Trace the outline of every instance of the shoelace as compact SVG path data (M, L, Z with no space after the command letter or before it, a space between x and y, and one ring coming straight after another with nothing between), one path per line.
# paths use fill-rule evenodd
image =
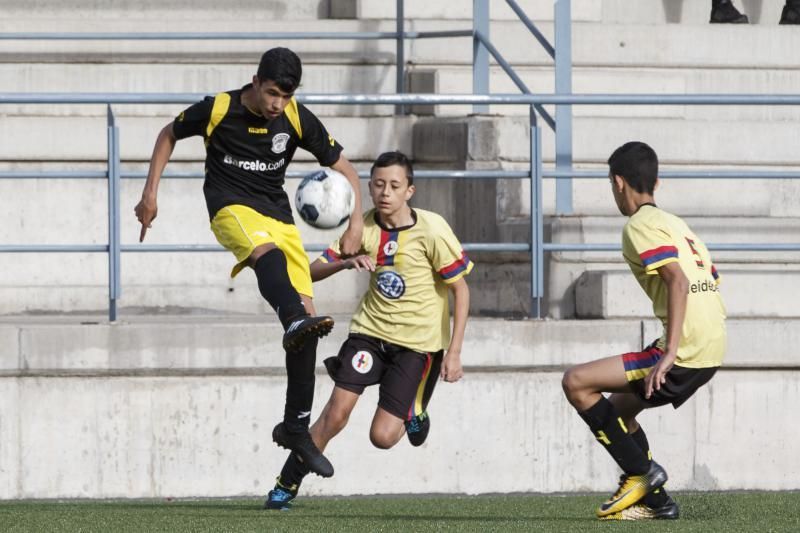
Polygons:
M419 417L415 416L409 421L407 429L408 434L409 433L416 433L420 431L421 431L421 425L419 421Z

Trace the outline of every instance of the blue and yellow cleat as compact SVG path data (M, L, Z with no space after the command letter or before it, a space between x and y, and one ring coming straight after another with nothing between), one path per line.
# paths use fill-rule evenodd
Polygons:
M284 488L277 484L275 488L270 491L264 504L264 509L273 510L287 511L291 509L291 501L295 498L297 494Z
M664 505L656 508L650 507L642 503L637 503L621 511L600 518L600 520L626 520L630 521L637 520L673 520L679 518L679 508L676 502L669 497Z
M655 461L651 461L651 465L647 473L633 476L625 475L621 478L619 488L612 497L601 505L596 511L597 517L602 518L617 513L633 505L643 498L648 493L662 486L666 482L668 477L666 471L659 465Z
M411 444L416 447L421 446L425 441L428 435L430 428L430 417L426 410L419 415L415 415L408 421L404 422L408 439Z

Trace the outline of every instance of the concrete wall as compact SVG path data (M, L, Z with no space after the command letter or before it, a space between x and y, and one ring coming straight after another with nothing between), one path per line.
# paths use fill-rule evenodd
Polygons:
M209 317L190 319L162 318L115 324L80 324L78 319L5 321L0 331L0 498L221 496L258 495L270 489L286 454L271 443L270 431L282 411L284 388L282 356L276 349L280 332L274 324L251 319ZM427 443L417 450L404 441L389 452L372 449L366 435L377 398L376 389L365 393L347 429L331 444L328 453L338 472L330 481L311 476L305 485L306 494L342 494L610 490L616 486L616 468L563 398L559 384L564 367L598 357L638 349L659 332L654 321L510 321L478 319L470 321L463 358L468 372L459 384L439 384L431 406L433 427ZM725 368L680 411L664 408L641 415L656 457L670 473L670 487L678 490L737 489L798 490L800 444L787 436L795 424L791 406L800 401L800 376L794 356L784 347L798 345L800 328L797 320L734 320L729 322L730 346ZM319 413L330 391L331 382L319 369L314 412ZM334 353L346 330L342 320L332 336L321 343L320 357Z

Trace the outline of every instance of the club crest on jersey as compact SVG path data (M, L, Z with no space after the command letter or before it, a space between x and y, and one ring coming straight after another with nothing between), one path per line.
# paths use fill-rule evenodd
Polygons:
M386 298L393 299L398 299L405 293L405 284L403 279L400 275L393 271L383 271L377 277L377 288Z
M371 369L373 365L373 358L370 352L364 351L357 351L350 361L354 369L358 372L362 374L368 373Z
M390 240L392 241L387 241L383 248L383 251L386 256L392 256L396 253L398 249L398 245L397 241Z
M278 133L273 137L272 142L272 152L278 154L284 152L286 148L290 135L286 133Z

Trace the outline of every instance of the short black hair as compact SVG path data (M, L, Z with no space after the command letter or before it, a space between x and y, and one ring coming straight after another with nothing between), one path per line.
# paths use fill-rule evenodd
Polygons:
M381 154L376 158L370 170L370 176L371 178L376 168L384 168L396 165L404 168L406 172L406 176L408 181L409 186L413 185L413 167L408 157L400 151L389 151Z
M262 56L257 71L257 78L262 82L269 80L273 81L282 91L289 93L294 92L300 84L302 73L302 64L300 59L292 50L282 47L277 47L266 51Z
M608 163L611 174L620 176L639 193L653 194L658 176L658 158L656 152L646 143L638 141L632 141L625 144L616 149L608 159Z

